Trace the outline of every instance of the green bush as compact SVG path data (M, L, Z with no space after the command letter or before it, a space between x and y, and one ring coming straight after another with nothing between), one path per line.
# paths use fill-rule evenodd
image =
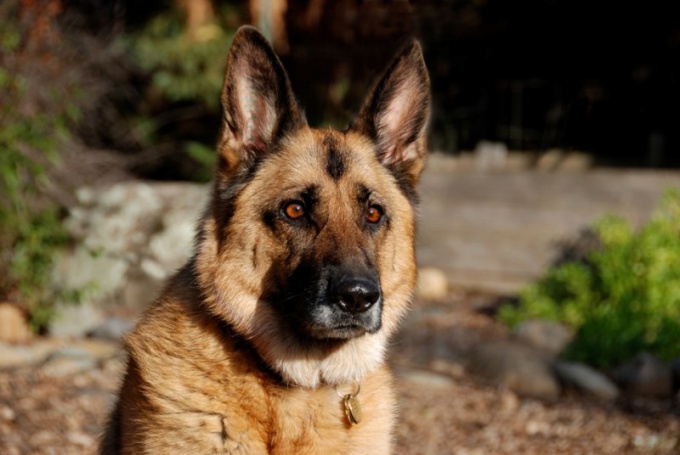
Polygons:
M25 36L16 21L16 2L9 2L0 8L0 91L0 192L3 196L0 200L0 299L16 300L27 312L35 329L45 326L51 316L55 296L48 292L54 252L70 240L59 219L59 207L48 198L45 190L49 185L48 170L58 159L56 146L68 136L67 123L76 119L79 111L72 103L74 93L66 88L61 92L46 90L37 81L44 75L38 74L34 68L26 69L21 63L31 59L22 54Z
M189 36L179 14L172 12L166 12L155 17L139 32L128 36L124 41L124 45L130 52L137 65L145 72L151 75L151 85L159 93L170 101L184 101L197 102L216 109L218 105L227 54L233 33L219 24L209 24L201 28L199 37Z
M171 10L156 15L139 31L126 35L121 41L135 66L149 78L140 111L142 115L135 118L133 122L135 130L140 132L139 142L147 146L160 142L179 141L175 138L160 137L163 133L173 135L180 129L183 135L180 152L194 164L190 168L195 169L189 177L193 180L206 181L212 176L214 161L214 134L204 137L204 132L191 125L191 118L198 119L202 117L219 118L219 103L228 50L234 33L233 26L226 23L227 18L233 18L237 14L233 7L226 6L208 23L190 32L180 12Z
M601 367L608 367L628 359L644 349L667 360L680 355L680 196L672 191L664 198L653 217L643 229L636 233L624 219L613 216L604 217L595 224L594 231L601 245L588 253L583 261L568 262L550 269L544 278L521 293L518 306L504 305L499 312L499 318L511 327L526 319L547 319L565 323L576 331L576 336L565 352L565 357Z

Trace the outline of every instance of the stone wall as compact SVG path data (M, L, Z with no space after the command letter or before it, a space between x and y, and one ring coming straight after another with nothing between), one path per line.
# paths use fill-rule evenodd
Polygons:
M53 279L55 289L84 291L81 305L70 305L64 302L58 303L58 316L49 329L53 335L81 335L93 329L102 321L104 309L113 306L140 309L155 298L166 279L187 260L191 253L195 226L206 204L209 191L208 186L185 183L154 183L131 181L116 184L106 188L82 188L77 193L78 205L71 210L65 224L74 239L73 245L58 257Z

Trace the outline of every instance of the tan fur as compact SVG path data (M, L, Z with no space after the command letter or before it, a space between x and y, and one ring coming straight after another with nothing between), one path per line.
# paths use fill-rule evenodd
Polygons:
M309 129L294 101L283 68L257 32L246 27L236 34L230 53L223 97L225 119L213 200L200 226L194 258L175 276L126 341L130 359L120 396L102 445L102 454L386 454L391 452L395 405L391 376L383 363L387 343L408 307L415 281L414 218L412 195L420 173L425 150L424 133L429 103L428 80L417 43L401 53L348 132ZM381 291L381 324L378 330L351 337L325 340L297 336L300 330L284 317L291 298L277 292L304 262L324 267L331 260L376 270ZM303 228L285 220L276 209L282 201L299 200L304 188L314 188L313 227ZM358 398L364 413L362 423L352 426L346 416L342 396L353 391L360 386ZM384 207L386 223L369 230L363 214L369 202ZM341 151L342 164L339 170L328 170L330 149ZM370 201L359 202L356 188L370 187ZM410 118L408 109L421 117Z

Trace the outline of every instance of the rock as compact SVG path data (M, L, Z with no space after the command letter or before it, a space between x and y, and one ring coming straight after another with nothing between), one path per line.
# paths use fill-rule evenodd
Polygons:
M445 273L438 269L434 268L426 267L419 269L416 290L416 294L418 298L433 300L443 299L448 294L448 281Z
M42 368L42 373L47 376L57 378L68 376L85 371L93 369L98 365L95 359L85 356L62 356L60 355L49 359Z
M87 298L97 300L112 296L123 284L130 264L125 258L102 251L95 252L79 244L73 251L66 251L59 255L55 261L56 265L53 274L53 281L58 288L66 290L85 290Z
M619 391L616 385L601 373L584 364L579 363L558 361L553 364L553 368L557 376L564 384L569 385L600 398L607 400L613 400L618 397Z
M48 339L35 339L25 345L13 345L4 343L0 343L0 370L25 367L34 365L43 362L50 354L63 345L63 341L58 339Z
M65 347L57 352L63 355L86 355L98 361L104 361L115 357L121 354L121 347L118 342L114 342L106 340L90 339L83 339L71 342L68 347Z
M464 366L457 362L440 359L436 359L431 362L429 366L434 372L442 374L447 375L453 378L462 378L465 374L465 370Z
M90 435L81 431L71 431L66 434L67 439L72 443L79 446L86 447L94 447L96 444L96 439Z
M507 387L522 396L553 400L559 396L560 387L551 370L550 357L538 349L513 341L496 341L480 344L473 349L470 358L469 371L494 385Z
M119 353L119 350L115 344L92 340L83 340L71 345L65 346L51 353L45 361L41 369L44 374L51 377L62 377L96 368L100 362L113 357Z
M49 324L48 331L52 336L59 337L82 337L103 323L104 319L104 313L91 299L86 302L75 304L66 304L60 303L55 306L55 315Z
M0 342L13 343L24 343L28 341L32 338L32 333L29 326L25 313L19 309L16 305L3 301L0 305Z
M149 258L143 258L140 263L140 269L149 279L159 281L163 281L170 275L170 270L154 260Z
M514 415L520 406L520 400L516 393L506 388L499 391L499 408L500 412L506 415Z
M82 188L76 191L78 206L71 210L64 224L77 241L77 247L65 251L57 258L52 286L57 290L85 291L83 301L97 309L109 304L124 305L138 308L144 306L155 298L166 279L182 266L191 253L195 226L210 194L206 186L182 183L152 183L133 181L119 183L106 188ZM76 336L92 330L103 321L97 320L95 325L87 324L78 330L71 326L63 331L55 327L53 333ZM66 322L69 309L61 319Z
M541 171L551 171L555 170L559 167L561 162L564 158L564 151L557 149L551 149L541 154L536 163L536 168Z
M542 350L556 357L561 353L568 343L572 341L574 336L573 331L567 327L557 322L544 320L529 320L521 323L514 329L515 336L520 340L532 346Z
M548 422L535 420L528 420L525 426L525 431L527 435L532 436L542 435L545 436L550 435L550 425Z
M441 374L423 370L408 370L404 371L397 371L397 375L401 378L414 384L430 388L445 387L451 386L454 382L451 377Z
M158 187L142 182L123 182L105 189L95 190L98 194L94 200L96 205L92 206L86 217L81 218L81 228L84 235L83 243L91 250L96 251L101 250L118 254L133 253L136 248L144 245L145 233L153 230L157 221L156 217L163 212L163 200Z
M85 339L67 340L52 337L36 338L24 345L13 345L5 343L0 343L0 370L34 366L38 364L45 364L59 357L87 357L99 362L114 358L122 354L119 343L109 341L93 339Z
M628 395L662 398L667 398L672 396L673 392L673 377L671 366L667 364L660 359L649 353L642 352L630 361L615 368L612 372L613 379L622 389Z
M504 168L506 164L508 153L507 146L502 142L480 141L475 148L474 157L476 168L481 171L495 170L499 170Z
M118 341L133 328L133 323L129 320L113 317L107 319L101 324L88 333L89 337L97 339L113 341Z
M10 407L5 405L1 405L0 408L0 419L10 422L14 421L16 418L16 412Z
M163 268L171 273L184 264L191 254L195 231L195 227L199 213L196 213L194 217L190 217L185 214L178 214L177 211L172 211L163 216L162 224L165 228L152 237L149 243L149 252L163 267Z
M559 166L560 170L565 171L582 171L590 169L593 167L593 157L584 153L574 152L568 152L563 158Z
M593 158L587 154L575 152L568 152L558 149L550 149L540 155L536 163L536 168L540 171L583 171L592 168Z

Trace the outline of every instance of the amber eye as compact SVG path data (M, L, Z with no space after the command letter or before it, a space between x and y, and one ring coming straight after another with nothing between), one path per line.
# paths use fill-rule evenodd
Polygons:
M382 208L376 205L372 205L367 208L365 213L365 217L368 222L373 224L377 223L382 219L383 213Z
M287 204L284 208L284 212L287 217L292 220L297 220L301 218L305 214L305 210L304 205L300 202L294 201L296 202L291 202Z

